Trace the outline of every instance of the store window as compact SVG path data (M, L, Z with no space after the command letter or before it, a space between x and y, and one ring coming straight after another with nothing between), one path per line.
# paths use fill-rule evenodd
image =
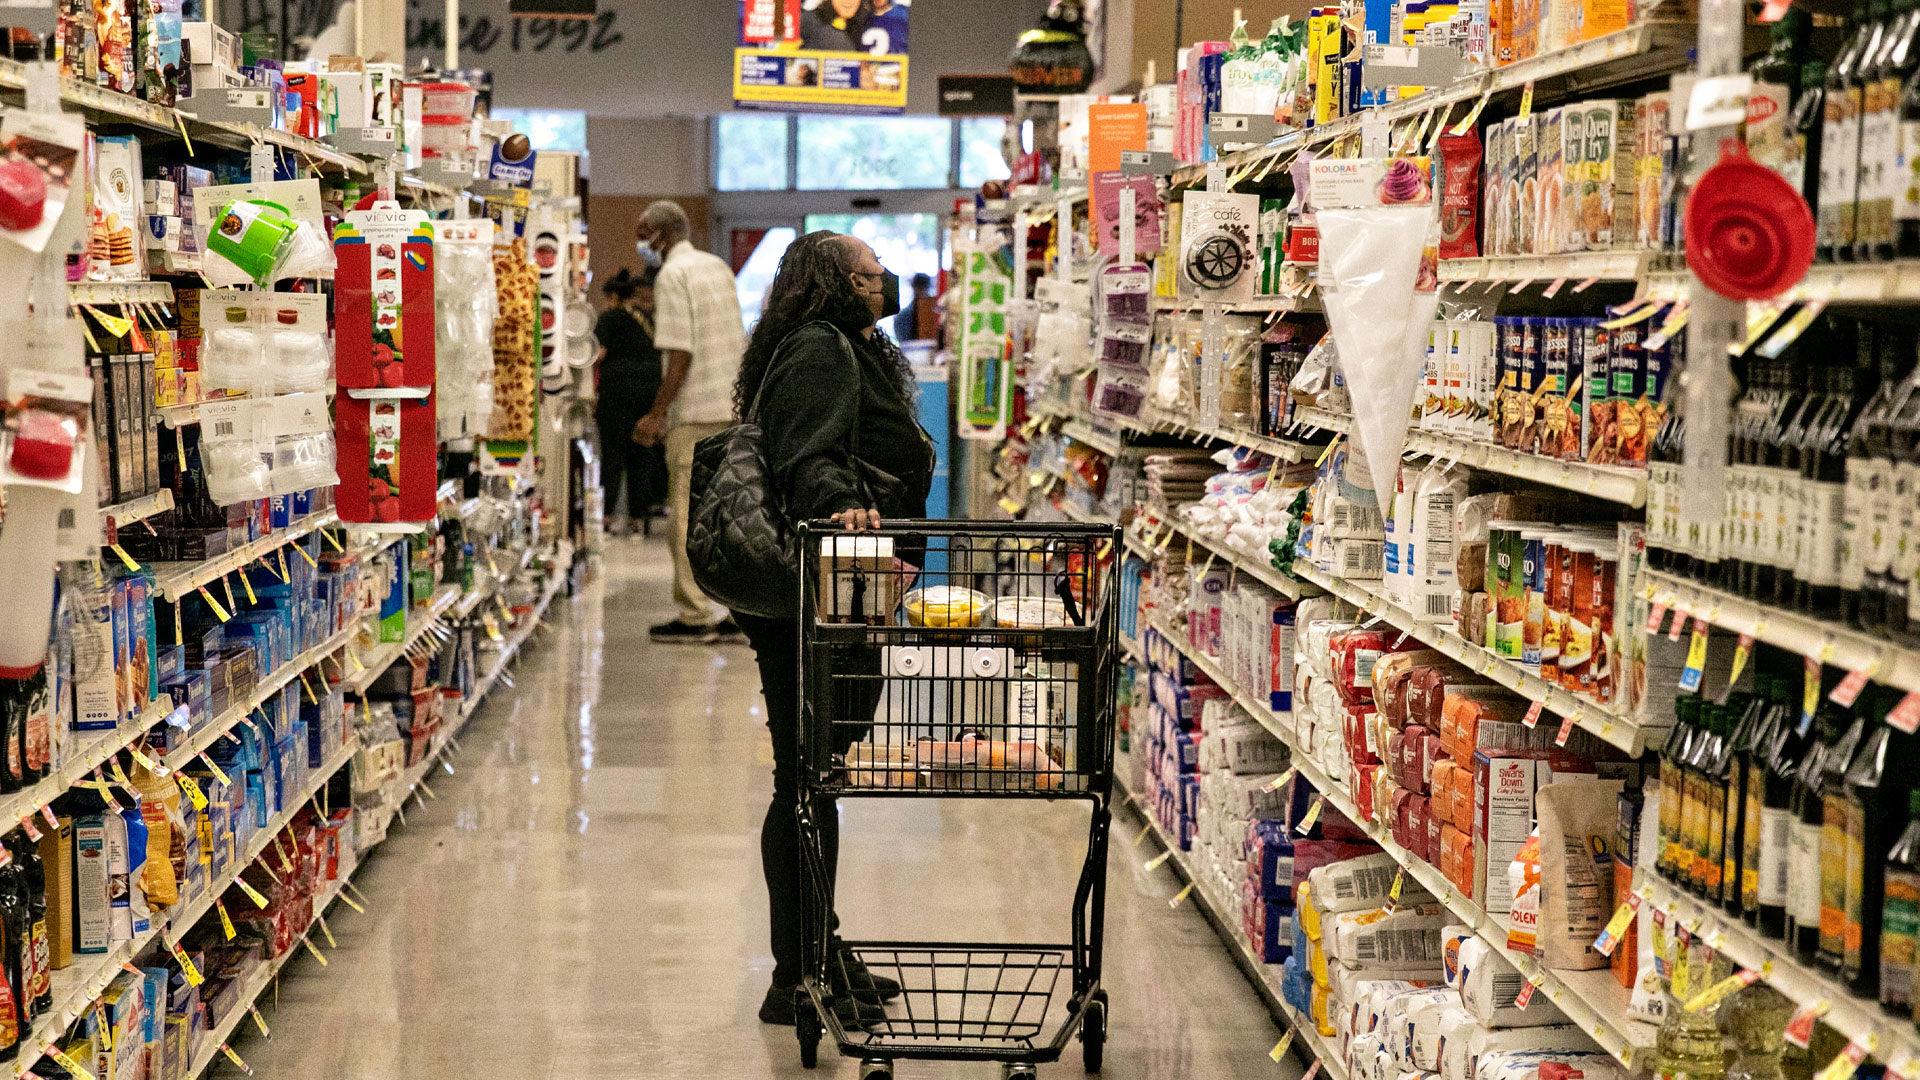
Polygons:
M750 113L730 113L717 116L715 158L715 189L722 191L784 190L789 187L788 148L788 117Z
M1004 118L990 117L974 117L959 120L959 134L960 138L958 171L959 187L972 190L988 180L1006 180L1010 175L1010 170L1002 155L1001 144L1008 123Z
M933 117L800 116L799 120L797 186L803 190L857 189L884 190L944 188L950 185L952 154L952 121Z
M579 111L560 111L509 109L494 109L491 115L494 119L507 119L512 120L515 132L527 135L535 151L567 151L585 153L587 146L586 113Z
M739 264L736 275L736 290L745 325L749 330L756 323L763 309L766 292L776 274L780 260L798 234L796 229L791 227L735 228L730 238Z

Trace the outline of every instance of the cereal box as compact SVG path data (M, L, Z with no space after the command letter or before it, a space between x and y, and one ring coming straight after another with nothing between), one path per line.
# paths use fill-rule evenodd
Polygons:
M1627 246L1627 237L1634 236L1637 106L1625 100L1604 100L1585 103L1577 107L1583 114L1583 165L1576 213L1579 242L1574 246L1592 250L1607 250L1617 245Z
M1635 244L1642 247L1655 247L1660 241L1661 196L1663 173L1663 147L1668 118L1669 96L1665 93L1653 93L1636 100L1634 112L1635 120L1633 145L1635 149L1634 202L1633 216Z

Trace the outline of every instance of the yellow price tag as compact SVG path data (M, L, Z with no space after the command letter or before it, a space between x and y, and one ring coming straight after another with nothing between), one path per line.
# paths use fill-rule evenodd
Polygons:
M1169 901L1169 908L1176 908L1186 900L1193 891L1194 887L1194 883L1190 881Z
M264 909L268 904L267 898L263 895L242 877L236 877L234 884L259 908Z
M129 752L135 762L141 767L157 777L164 778L169 774L169 770L146 755L137 744L128 746ZM116 758L115 767L117 775L124 777ZM127 784L123 777L122 782Z
M203 977L183 948L177 942L170 945L170 950L181 967L184 976L191 987L199 987L203 981Z
M358 913L364 914L365 910L362 906L351 898L344 889L338 895L338 899Z
M1403 891L1405 868L1400 866L1396 871L1396 875L1390 887L1388 899L1390 904L1397 906Z
M228 1044L223 1042L220 1047L225 1057L237 1068L249 1076L255 1075L253 1071Z
M220 580L229 610L237 610L237 605L235 602L233 592L231 588L231 574L223 574Z
M329 946L337 948L337 941L331 933L330 929L323 915L316 912L315 919L317 924L329 942Z
M204 585L196 587L196 591L208 605L221 623L229 621L231 617L227 610L221 606Z
M290 581L289 572L285 558L285 548L280 548L276 553L279 576L283 583Z
M292 545L294 551L312 568L317 569L317 563L313 558L305 549L304 545L296 543Z
M102 1002L96 1001L92 1009L95 1027L101 1046L102 1050L110 1052L113 1048L112 1025L108 1022L105 1012L105 1008Z
M1595 949L1603 955L1609 955L1626 932L1641 901L1641 896L1630 893L1625 901L1621 903L1595 942Z
M1097 550L1096 555L1096 560L1104 560L1113 549L1113 545L1111 540L1104 540Z
M1850 1041L1836 1057L1816 1075L1815 1080L1850 1080L1868 1053L1868 1048L1857 1041Z
M52 1058L70 1073L77 1080L97 1080L94 1074L64 1050L56 1046L50 1045L46 1049L46 1055Z
M1324 803L1324 796L1316 797L1296 827L1296 831L1302 835L1308 834L1320 817Z
M334 535L332 530L328 529L321 529L320 534L324 541L333 546L336 551L344 552L344 547Z
M258 605L257 595L251 585L249 576L243 569L239 575L241 580L250 605Z
M237 936L237 932L222 899L216 899L216 906L225 939L232 940Z
M308 679L306 671L302 670L298 675L299 680L309 700L309 704L317 704L317 698L311 685Z
M207 798L195 779L184 774L176 774L176 780L181 790L186 795L196 811L205 811L209 804Z
M1290 766L1263 787L1265 791L1274 791L1286 785L1296 774L1298 770L1298 766Z
M1316 469L1322 466L1332 454L1337 446L1339 445L1340 439L1335 436L1322 451L1316 460L1315 465Z
M1457 123L1450 130L1453 135L1462 135L1472 127L1479 117L1492 96L1493 90L1490 88L1483 92L1469 112Z
M1729 684L1736 684L1748 663L1750 658L1755 640L1754 636L1749 634L1741 634L1733 658Z
M1750 969L1737 972L1707 988L1686 1002L1684 1008L1690 1012L1697 1012L1724 999L1733 993L1759 980L1762 974L1758 971Z
M249 1005L249 1012L263 1038L271 1038L270 1030L258 1008L257 1005Z
M1156 869L1168 861L1172 854L1171 848L1157 856L1147 861L1144 865L1144 869L1151 871Z
M329 963L325 957L305 934L301 939L303 944L307 949L324 968Z
M1269 1052L1268 1056L1273 1062L1279 1063L1288 1051L1294 1038L1295 1029L1289 1028Z
M1528 80L1524 86L1518 113L1518 119L1525 119L1530 116L1532 109L1535 85L1533 80Z
M203 751L198 756L199 760L207 767L223 786L230 786L232 782L231 778Z
M138 573L142 566L118 543L109 544L109 549L117 556L129 571Z

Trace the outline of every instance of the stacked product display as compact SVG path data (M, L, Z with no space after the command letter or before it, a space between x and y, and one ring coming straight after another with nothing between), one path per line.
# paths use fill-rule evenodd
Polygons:
M528 313L536 302L565 310L579 288L585 238L574 204L531 195L535 160L507 125L486 121L462 72L425 80L347 55L307 64L262 57L214 23L182 21L177 3L61 7L53 61L4 62L0 84L24 90L24 105L0 107L8 206L0 234L0 323L20 346L0 361L6 392L0 585L13 627L0 643L0 821L0 1057L22 1076L193 1078L207 1069L287 960L333 946L324 914L518 651L599 530L594 455L575 447L583 413L572 378L576 314L552 320L547 342ZM564 189L578 163L561 154L546 165ZM17 28L14 54L34 54L38 39ZM519 394L501 413L502 369Z
M1695 13L1686 6L1509 5L1444 11L1388 2L1306 34L1303 98L1277 103L1274 134L1233 143L1207 115L1250 113L1209 89L1254 43L1185 50L1177 83L1144 89L1147 138L1111 172L986 204L954 222L971 260L1007 274L1007 249L1051 254L1007 286L1005 425L973 446L980 505L1032 519L1114 520L1127 527L1122 616L1135 664L1123 697L1121 780L1173 864L1295 1042L1336 1077L1788 1076L1920 1071L1914 1012L1920 672L1914 417L1919 416L1906 225L1912 173L1899 132L1917 92L1915 11L1874 6L1845 19L1783 7L1745 14L1743 70L1719 83L1689 65ZM1732 290L1724 205L1766 187L1738 210L1780 268L1728 310L1703 281ZM1037 304L1073 287L1089 293L1080 342L1055 318L1036 363ZM1102 233L1117 191L1149 239ZM1097 160L1093 145L1059 148L1061 162ZM1748 168L1734 190L1703 169ZM1734 106L1693 117L1722 88Z

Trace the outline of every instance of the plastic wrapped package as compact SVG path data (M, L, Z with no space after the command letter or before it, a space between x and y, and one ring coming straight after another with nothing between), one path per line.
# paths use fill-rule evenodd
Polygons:
M493 255L494 223L489 219L435 221L436 387L437 424L441 438L461 438L484 431L493 410L494 326L499 304Z
M209 498L224 506L270 496L271 448L263 450L254 425L252 401L241 401L209 403L202 406L199 451Z
M243 306L226 306L220 318L225 321L209 321L204 330L199 359L200 382L203 390L225 390L235 394L255 393L263 389L267 369L265 336L251 323L248 309ZM212 315L203 302L203 318Z

